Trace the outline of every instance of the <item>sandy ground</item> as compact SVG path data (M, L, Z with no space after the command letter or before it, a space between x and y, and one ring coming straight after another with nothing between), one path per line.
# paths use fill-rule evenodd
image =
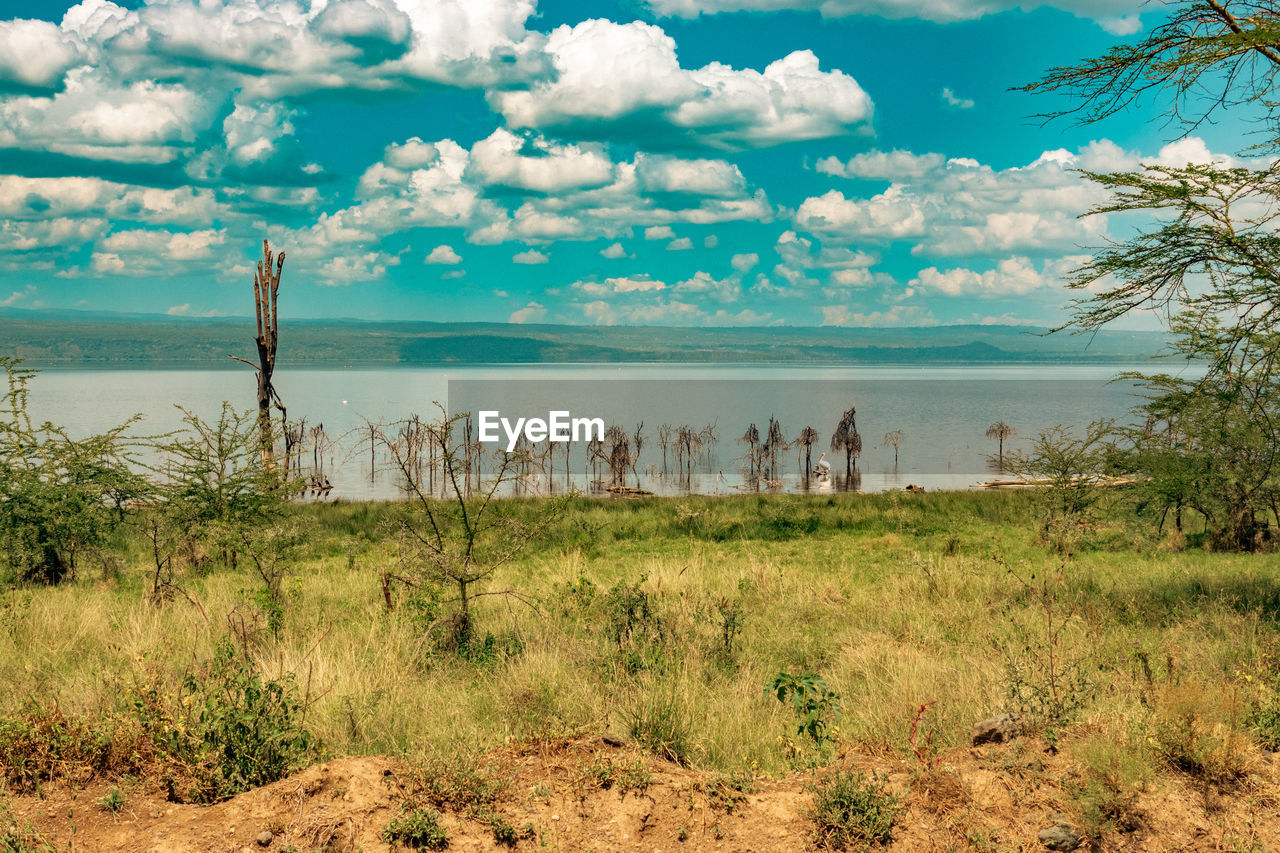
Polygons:
M822 771L759 781L735 803L714 794L714 778L588 738L493 753L492 768L510 780L496 810L525 834L514 849L576 851L798 851L812 849L805 812L812 795L805 789ZM95 804L110 787L104 779L52 786L40 797L5 797L20 823L30 823L60 850L172 853L270 851L385 851L397 849L379 837L413 786L410 769L386 757L354 757L316 765L278 782L211 806L175 804L141 782L125 790L128 800L117 815ZM896 822L892 851L1043 851L1037 833L1061 818L1083 825L1070 786L1079 780L1077 769L1036 740L953 751L930 774L902 759L845 754L839 760L868 772L885 773L905 807ZM1280 775L1275 760L1261 758L1248 777L1221 791L1180 775L1165 775L1138 799L1124 828L1110 830L1092 844L1093 849L1124 851L1280 851ZM602 762L645 762L653 778L646 790L623 792L584 781L584 767ZM501 850L488 823L447 811L442 822L450 832L449 851Z

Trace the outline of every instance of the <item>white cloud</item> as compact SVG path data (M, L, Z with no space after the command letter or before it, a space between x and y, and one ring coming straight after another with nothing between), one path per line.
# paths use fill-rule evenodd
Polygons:
M90 269L98 274L117 275L150 276L163 275L178 269L210 269L219 265L219 253L227 238L225 229L205 229L188 232L175 232L158 229L132 229L113 232L98 242L90 261Z
M1026 295L1043 288L1061 286L1067 272L1088 260L1088 256L1072 256L1044 262L1038 269L1028 258L1016 256L1002 260L992 269L980 273L963 267L942 271L935 267L925 268L910 282L910 286L951 296L1005 297Z
M498 129L487 138L476 143L471 149L469 169L479 183L487 186L496 185L545 193L559 193L571 190L599 187L614 182L614 163L597 148L584 148L577 145L562 145L549 142L539 137L522 138L504 129Z
M896 149L890 152L874 151L859 153L844 164L835 157L821 158L816 164L817 171L827 174L853 178L876 178L898 180L922 177L946 164L946 158L939 154L918 154Z
M531 301L526 306L511 313L509 317L508 322L515 324L521 324L537 322L545 318L547 313L546 308L537 302Z
M462 262L462 257L451 247L443 244L434 248L426 257L424 263L429 264L456 265Z
M673 230L668 226L653 226L645 229L644 236L646 240L654 240L671 239L675 236Z
M623 246L619 242L615 242L598 253L607 259L617 259L626 257L626 252Z
M531 249L513 255L513 262L518 264L531 265L545 264L549 262L549 256L536 250Z
M336 257L321 265L320 270L322 278L321 283L333 286L343 286L353 282L375 280L383 278L388 267L399 265L400 257L380 252L366 252L353 255Z
M687 237L682 237L671 241L667 246L667 251L678 251L691 250L693 246L691 238Z
M220 316L222 313L215 309L209 309L201 311L192 309L190 303L185 303L178 305L174 305L168 308L165 313L170 316L195 317L206 318Z
M698 271L689 279L676 283L672 288L678 292L708 294L721 302L733 302L739 298L741 290L741 283L737 276L732 276L718 280L704 271Z
M821 71L817 57L807 49L795 52L767 66L763 72L712 63L700 69L683 69L677 61L675 41L657 26L637 21L625 24L597 19L557 27L548 35L546 48L554 66L554 73L526 88L490 91L489 100L511 126L566 131L575 128L606 135L614 122L620 134L633 135L636 120L653 125L649 146L742 148L839 135L868 126L872 111L871 99L852 78L840 71Z
M705 237L704 236L703 243L704 248L711 249L717 248L719 244L719 239L717 235L712 234Z
M81 57L81 48L78 42L55 24L40 20L19 19L0 22L0 89L5 82L23 88L52 90L58 88L63 76Z
M37 293L37 288L33 285L27 285L22 291L14 291L7 297L0 299L0 307L10 307L30 299Z
M975 106L975 102L971 99L957 96L950 87L944 87L941 91L940 98L947 106L958 109L965 110L971 109Z
M864 327L886 327L932 325L937 324L932 315L924 308L899 304L882 311L856 312L847 305L829 305L820 307L822 326Z
M657 15L690 18L705 14L741 11L771 12L785 10L819 11L824 17L835 18L863 15L875 15L892 19L915 18L941 23L970 20L1012 9L1027 10L1043 6L1059 9L1098 22L1104 29L1118 36L1138 31L1142 27L1137 12L1143 8L1143 0L943 0L939 3L935 0L644 0Z
M911 241L914 254L930 256L1003 255L1018 253L1074 253L1107 240L1109 216L1079 216L1108 198L1106 190L1083 177L1078 170L1106 172L1139 169L1145 158L1102 139L1071 152L1064 149L1048 150L1025 166L997 170L967 158L944 159L939 155L871 152L842 163L832 157L818 162L819 171L844 177L889 179L891 185L876 194L859 197L837 189L803 200L792 219L797 228L835 241ZM1238 165L1245 161L1211 152L1200 138L1190 137L1164 147L1151 162L1182 166L1189 162Z
M734 254L731 259L731 265L737 272L745 272L756 266L760 261L758 253L743 253L741 254Z

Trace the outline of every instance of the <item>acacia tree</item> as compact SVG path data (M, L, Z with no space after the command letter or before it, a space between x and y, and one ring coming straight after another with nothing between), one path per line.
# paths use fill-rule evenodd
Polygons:
M1152 397L1142 411L1167 431L1159 440L1138 436L1129 461L1179 508L1184 505L1189 481L1217 506L1235 508L1213 513L1217 541L1238 548L1254 548L1262 534L1259 510L1269 509L1266 496L1276 463L1273 453L1252 454L1252 486L1207 476L1200 479L1159 450L1158 441L1184 449L1214 447L1223 435L1232 435L1233 451L1275 447L1280 410L1274 388L1280 337L1280 166L1268 159L1250 166L1221 164L1151 165L1129 172L1083 174L1110 191L1110 199L1089 212L1135 214L1148 223L1127 239L1102 247L1070 277L1069 286L1083 293L1066 328L1089 332L1140 309L1162 313L1176 337L1175 352L1205 362L1205 376L1187 384L1162 375L1129 375L1145 383ZM1146 92L1170 95L1174 120L1188 131L1225 108L1248 106L1263 116L1265 137L1255 150L1280 150L1280 101L1275 94L1280 65L1280 3L1233 0L1181 0L1169 4L1169 18L1136 41L1070 67L1056 68L1026 90L1069 95L1069 105L1046 118L1072 117L1086 123L1114 116ZM1222 457L1194 453L1185 460L1199 459L1209 475Z
M137 454L139 441L127 433L138 417L98 435L75 440L65 429L50 423L35 426L27 410L28 385L35 374L14 358L0 357L0 367L8 381L0 393L0 567L7 568L18 581L54 584L75 576L79 554L98 551L125 517L125 508L135 499L150 495L150 486L139 472Z
M566 502L564 497L538 503L536 510L525 502L499 499L504 485L516 478L523 456L499 451L472 490L468 478L474 460L458 425L466 416L442 416L425 428L440 475L440 495L433 494L420 469L396 438L394 424L373 427L410 501L394 522L404 571L398 579L410 585L440 585L453 588L457 594L450 602L456 609L433 625L431 631L443 628L446 644L457 649L467 648L472 637L475 599L496 594L529 601L519 590L484 590L478 588L501 567L510 562L561 515Z

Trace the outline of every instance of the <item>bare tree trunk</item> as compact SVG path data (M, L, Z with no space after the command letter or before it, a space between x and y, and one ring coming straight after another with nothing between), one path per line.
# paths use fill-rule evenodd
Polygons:
M281 274L285 258L283 250L274 259L268 241L263 239L263 259L258 263L254 279L255 310L257 327L256 342L258 364L233 356L238 360L249 364L257 370L257 395L259 436L263 461L269 465L273 464L274 440L271 412L273 404L281 412L282 420L287 417L286 410L273 385L278 339L278 321L277 300Z

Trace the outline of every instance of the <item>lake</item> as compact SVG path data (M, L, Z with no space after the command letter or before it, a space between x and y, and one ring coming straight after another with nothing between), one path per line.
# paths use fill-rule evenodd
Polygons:
M392 422L416 413L426 419L438 414L434 400L459 412L459 406L494 406L505 416L542 416L554 408L602 418L631 432L643 420L641 454L627 482L660 493L735 493L753 487L741 469L747 445L737 440L752 422L763 436L772 415L790 440L806 425L820 433L812 456L825 449L836 471L843 473L844 455L827 450L831 435L844 410L854 405L863 445L856 488L874 492L914 483L929 489L963 489L999 473L988 457L996 453L996 443L984 435L991 423L1001 420L1018 430L1005 449L1021 447L1040 430L1059 424L1079 428L1102 417L1125 420L1137 400L1132 383L1109 381L1119 372L1139 365L866 366L860 367L765 365L472 365L445 369L308 370L278 371L275 383L293 422L305 417L307 427L324 426L319 451L308 445L304 458L318 463L335 488L331 496L359 500L398 496L400 490L379 456L370 463L369 440L357 432L366 421ZM46 370L31 383L30 412L84 435L110 427L139 412L146 415L140 431L158 434L181 426L180 406L208 419L216 416L223 399L244 410L255 406L253 370ZM669 447L665 473L658 429L662 426L712 427L717 439L696 456L688 480L674 476L675 454ZM573 486L586 490L594 476L580 444L529 485L538 492ZM800 450L781 453L776 479L782 491L817 487L801 478ZM893 448L882 446L884 436L895 429L904 434L896 467Z

